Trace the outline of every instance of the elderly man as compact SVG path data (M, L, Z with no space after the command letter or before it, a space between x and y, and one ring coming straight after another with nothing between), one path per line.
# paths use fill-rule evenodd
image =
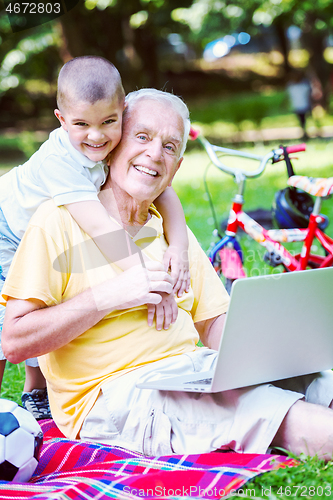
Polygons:
M40 366L47 381L52 413L59 428L70 438L88 439L120 446L150 455L209 452L218 448L257 453L265 452L270 444L330 458L333 451L333 413L330 409L333 397L332 373L293 379L284 383L287 390L268 384L209 395L139 389L135 385L139 378L153 372L185 372L208 370L214 361L228 304L228 296L195 238L189 230L190 248L191 290L181 297L172 298L172 281L161 265L167 244L163 236L161 219L152 202L171 182L180 165L189 127L188 109L181 100L167 93L146 89L128 95L122 141L112 155L110 174L99 198L109 213L154 262L122 273L115 263L105 262L94 244L75 222L64 207L57 208L51 201L44 204L34 216L20 246L3 291L7 304L3 335L3 349L9 362L17 363L29 357L39 356ZM178 318L167 331L159 331L147 325L147 304L158 304L165 294L178 303ZM157 236L147 245L148 230ZM199 336L206 347L197 347Z

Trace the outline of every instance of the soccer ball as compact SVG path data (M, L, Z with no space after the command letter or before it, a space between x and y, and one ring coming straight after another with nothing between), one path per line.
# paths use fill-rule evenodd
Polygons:
M25 482L29 480L37 467L40 448L43 440L43 433L38 423L31 413L14 402L0 398L0 480L16 482Z

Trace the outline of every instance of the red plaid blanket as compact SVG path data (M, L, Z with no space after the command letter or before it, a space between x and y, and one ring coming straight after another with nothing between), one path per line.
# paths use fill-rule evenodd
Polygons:
M184 497L217 499L232 493L258 474L280 467L296 465L294 461L278 455L261 455L213 452L208 454L179 456L148 457L116 447L66 440L51 420L40 421L44 434L44 442L41 450L39 464L31 480L27 483L14 484L0 481L0 499L22 500L28 498L35 500L65 499L70 500L96 499L105 500L112 498L131 500L146 499L166 499Z

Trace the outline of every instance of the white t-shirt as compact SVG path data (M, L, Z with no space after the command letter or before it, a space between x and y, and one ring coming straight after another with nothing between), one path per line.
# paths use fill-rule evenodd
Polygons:
M108 168L104 161L95 163L74 148L70 142L68 133L61 127L51 132L49 138L27 162L13 169L0 178L0 206L11 230L18 238L22 238L30 219L41 203L49 199L53 198L57 206L80 201L98 201L97 195L107 176Z

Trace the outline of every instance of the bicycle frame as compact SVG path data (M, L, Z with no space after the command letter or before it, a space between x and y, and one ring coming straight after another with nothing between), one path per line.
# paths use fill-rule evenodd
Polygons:
M193 139L197 138L204 148L213 164L226 173L233 175L238 186L238 191L233 200L224 237L212 247L208 255L217 272L219 272L221 267L222 273L227 279L232 280L246 276L243 266L243 252L236 235L239 227L254 240L267 249L267 260L271 266L283 265L285 271L293 271L304 270L308 267L328 267L333 265L333 240L322 231L319 226L324 220L320 213L322 198L317 197L309 221L308 227L304 229L299 228L289 229L266 229L243 211L244 198L243 196L246 178L251 177L259 177L271 159L273 163L283 159L291 166L288 154L305 150L305 144L283 148L279 148L272 151L263 157L248 153L241 152L212 145L206 139L192 130L190 135ZM229 167L223 164L217 156L216 152L260 161L260 166L255 170L250 172L237 168ZM283 243L292 242L303 242L300 254L293 255L284 247ZM315 237L326 252L327 256L318 255L311 252L312 245Z
M271 260L274 260L275 265L281 264L286 271L291 271L304 270L308 267L330 267L333 263L333 240L319 229L318 225L323 221L323 217L315 213L317 210L316 204L311 215L308 228L302 229L297 228L293 229L277 229L267 230L242 210L244 201L242 195L237 194L234 199L230 212L227 226L224 237L212 248L209 254L209 258L213 265L218 261L217 256L219 254L221 262L222 274L227 278L232 280L240 278L245 276L243 265L243 253L240 245L236 237L237 231L239 227L254 240L267 249ZM282 244L284 242L297 242L304 241L302 251L298 254L293 256ZM316 237L328 254L326 257L311 253L311 247Z

